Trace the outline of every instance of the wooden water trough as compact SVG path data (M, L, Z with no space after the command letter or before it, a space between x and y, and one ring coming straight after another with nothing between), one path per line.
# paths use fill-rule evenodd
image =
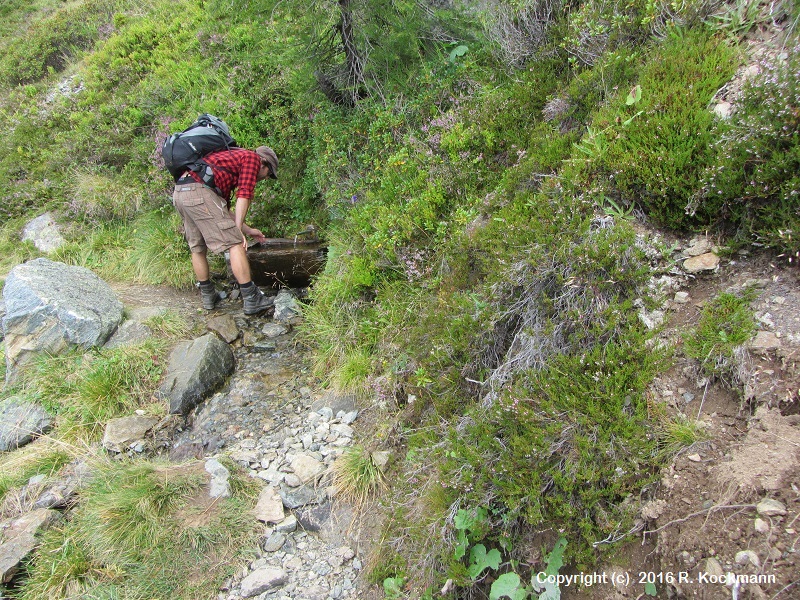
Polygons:
M253 280L257 285L267 287L288 287L297 288L306 287L310 284L312 277L324 268L327 255L327 243L315 238L268 238L265 243L256 243L248 247L247 253L250 264Z

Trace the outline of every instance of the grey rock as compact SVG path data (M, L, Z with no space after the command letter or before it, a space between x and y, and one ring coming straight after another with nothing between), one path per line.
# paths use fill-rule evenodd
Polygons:
M167 374L159 390L162 396L169 399L170 412L174 414L185 414L219 387L234 370L234 356L229 346L215 335L210 333L197 339L179 344L171 353Z
M276 323L266 323L262 329L262 333L268 338L273 338L278 337L287 333L291 330L287 325Z
M274 304L275 310L273 320L279 323L284 323L288 322L295 317L301 315L302 311L300 305L294 295L289 291L284 289L279 292L275 299Z
M311 409L322 414L321 410L329 407L331 416L328 419L341 411L348 413L357 410L356 397L352 394L342 394L331 391L327 391L318 399L312 403Z
M287 574L283 569L272 567L263 567L254 571L244 578L241 583L241 592L243 597L248 598L258 595L271 589L283 586L287 580Z
M765 498L757 504L756 509L759 515L766 516L779 516L786 515L787 511L785 505L781 502L777 500L769 498Z
M722 566L717 559L713 557L710 557L706 559L705 572L714 577L721 577L725 574Z
M265 542L263 547L264 551L270 553L275 552L281 549L284 545L287 539L286 535L278 531L274 531L268 538Z
M278 490L284 506L290 509L296 509L311 504L316 504L325 500L327 493L323 490L316 490L310 486L304 486L292 488L282 484Z
M751 564L757 567L761 567L761 562L758 555L754 551L750 550L745 550L736 553L735 558L736 564L743 565Z
M272 486L265 486L260 493L259 498L253 511L257 520L267 523L278 523L284 520L284 505L281 497L277 490Z
M50 252L60 247L66 243L57 224L54 219L52 213L47 212L28 222L24 227L22 233L22 240L31 242L40 252Z
M284 521L280 523L275 526L275 531L283 533L289 533L294 532L297 528L297 518L293 515L289 515Z
M359 413L358 410L354 410L345 413L343 412L341 419L342 423L349 425L353 423L357 418Z
M234 341L239 337L240 331L232 315L225 314L227 315L220 315L210 318L207 323L207 329L219 335L221 339L227 343L230 343Z
M324 464L319 460L307 454L298 454L291 462L291 466L296 476L304 483L314 482L320 476L325 472L326 468Z
M307 506L300 509L295 513L298 523L304 530L312 532L319 532L331 516L331 505L328 501L322 504L314 506Z
M41 258L16 266L5 281L3 290L6 312L3 321L6 348L7 382L14 381L23 367L39 352L59 354L73 347L88 348L105 344L122 319L123 307L108 285L88 269L71 266Z
M143 439L147 433L158 421L152 417L134 415L110 420L106 425L102 444L104 448L113 452L123 452L129 448L132 443Z
M38 436L49 431L53 423L53 418L40 406L17 396L13 396L0 401L0 451L6 451L13 450L28 443Z
M211 476L209 494L210 498L230 497L231 491L229 482L230 474L227 468L216 460L212 458L206 461L205 465L205 469Z
M47 529L50 525L61 517L59 512L46 509L36 509L12 521L3 529L3 542L0 546L0 583L7 583L17 572L22 561L33 551L37 544L35 535L40 531Z
M756 333L756 335L747 345L750 349L759 351L772 350L780 348L782 344L780 339L774 333L761 330Z
M135 345L143 342L152 337L153 333L149 327L137 321L131 320L127 320L120 325L111 337L103 346L110 349L127 346Z

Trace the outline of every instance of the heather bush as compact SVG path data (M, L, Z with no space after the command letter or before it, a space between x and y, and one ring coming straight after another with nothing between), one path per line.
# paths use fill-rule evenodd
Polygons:
M700 190L689 205L691 212L711 215L716 223L724 226L734 233L740 243L752 242L775 249L788 255L789 260L796 260L800 251L800 52L795 45L789 45L787 60L766 60L759 64L760 72L745 84L730 120L720 120L715 123L713 133L716 139L711 146L715 159L705 172Z
M638 205L656 223L674 228L701 227L709 222L713 212L701 205L694 215L686 215L685 206L699 186L704 170L715 159L711 150L713 115L707 104L735 71L737 55L735 50L701 30L675 30L662 46L656 47L642 68L638 81L641 91L640 102L626 104L626 88L615 101L598 111L574 158L584 164L583 182L585 187L601 205L607 196L619 206Z

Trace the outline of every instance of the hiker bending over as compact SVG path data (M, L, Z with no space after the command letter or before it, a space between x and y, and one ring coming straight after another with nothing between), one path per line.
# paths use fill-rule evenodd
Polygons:
M253 282L246 252L248 235L261 243L266 239L260 230L248 226L244 221L254 194L254 189L257 182L268 178L277 179L278 160L273 150L263 145L254 151L238 148L233 148L208 154L202 160L213 168L215 190L204 185L199 175L189 169L177 180L173 197L175 207L183 220L186 240L190 248L193 270L199 282L203 309L212 310L221 297L210 280L207 250L218 253L229 252L231 268L242 293L245 315L259 314L273 304ZM234 212L230 211L231 195L236 188L236 202Z

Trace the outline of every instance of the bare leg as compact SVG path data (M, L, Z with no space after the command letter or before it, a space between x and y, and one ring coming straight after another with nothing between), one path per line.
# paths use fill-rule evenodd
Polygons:
M230 263L234 276L239 284L247 283L251 281L251 272L245 249L241 244L229 248Z
M210 276L210 271L207 259L207 254L205 250L201 252L192 252L191 255L192 266L196 277L198 281L207 281Z

